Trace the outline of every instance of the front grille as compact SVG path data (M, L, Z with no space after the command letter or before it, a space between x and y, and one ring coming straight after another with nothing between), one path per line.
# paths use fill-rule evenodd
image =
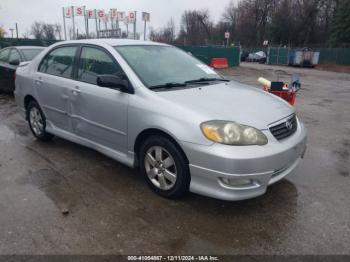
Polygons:
M271 127L269 129L273 135L277 140L281 140L290 136L297 130L297 122L296 117L294 114L293 116L288 118L284 121L281 123Z

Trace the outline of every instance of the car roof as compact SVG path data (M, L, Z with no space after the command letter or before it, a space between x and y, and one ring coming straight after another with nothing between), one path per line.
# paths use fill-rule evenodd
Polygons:
M16 48L20 50L31 49L43 49L47 47L37 46L12 46L12 48Z
M157 45L168 46L168 45L161 43L149 41L136 40L130 39L86 39L84 40L72 40L60 42L58 43L63 44L77 43L84 44L95 44L97 45L102 44L106 44L114 47L115 46L135 45Z

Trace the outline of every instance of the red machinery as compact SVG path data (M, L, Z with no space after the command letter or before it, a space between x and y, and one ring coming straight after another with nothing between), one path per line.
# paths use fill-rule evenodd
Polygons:
M283 99L293 106L295 103L296 98L296 94L299 90L301 87L300 81L299 80L299 76L293 74L292 81L289 87L287 83L279 82L271 82L268 80L261 77L257 81L263 85L264 92L265 91L266 91L275 95Z

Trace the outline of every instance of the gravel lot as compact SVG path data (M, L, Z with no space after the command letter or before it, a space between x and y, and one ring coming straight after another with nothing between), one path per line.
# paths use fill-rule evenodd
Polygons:
M255 199L239 202L225 202L191 194L183 200L173 201L160 198L150 191L137 171L128 168L94 151L58 138L49 143L40 143L33 138L25 121L21 119L12 97L0 95L0 254L204 254L350 254L350 74L315 70L244 63L240 67L222 71L226 76L259 87L255 80L261 75L273 80L278 78L289 82L292 72L301 74L302 88L297 97L296 106L299 115L309 130L308 148L304 160L291 176L277 184L270 187L266 195ZM64 210L69 211L68 215L61 214Z

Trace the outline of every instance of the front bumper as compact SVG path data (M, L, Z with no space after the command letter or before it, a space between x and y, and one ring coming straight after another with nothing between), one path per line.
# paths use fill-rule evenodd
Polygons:
M293 171L296 167L303 156L306 149L306 140L307 142L306 130L302 123L298 119L298 129L293 135L278 142L268 130L263 133L268 137L269 143L263 146L231 146L219 144L215 144L208 146L182 142L182 146L190 162L189 166L191 175L190 191L199 194L223 200L240 200L252 198L261 195L265 193L268 186L280 180Z

